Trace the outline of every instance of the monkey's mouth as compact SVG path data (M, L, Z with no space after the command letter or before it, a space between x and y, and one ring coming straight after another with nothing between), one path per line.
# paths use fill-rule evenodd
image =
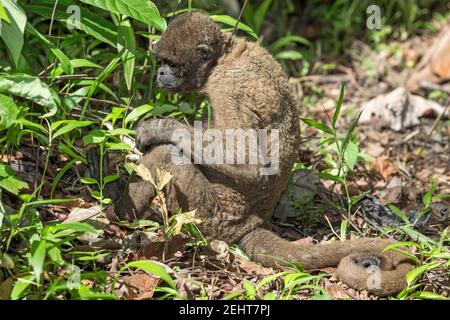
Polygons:
M167 91L173 91L177 88L176 87L174 84L168 83L165 82L160 80L159 78L157 81L158 86L163 89Z

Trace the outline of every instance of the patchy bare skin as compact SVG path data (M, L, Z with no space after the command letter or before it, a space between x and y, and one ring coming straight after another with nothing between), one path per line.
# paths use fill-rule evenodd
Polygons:
M156 46L156 53L163 63L158 72L158 84L169 91L186 92L197 90L207 96L212 106L211 127L215 129L280 129L279 169L277 174L265 176L260 175L261 165L192 164L174 165L171 156L177 142L171 140L174 130L185 129L192 132L193 128L173 119L151 119L140 123L137 133L138 148L145 153L140 161L154 173L157 168L164 168L175 176L166 188L167 204L171 212L197 210L196 216L204 221L198 226L208 239L216 239L231 243L240 243L245 252L258 261L268 266L286 265L289 260L294 260L304 265L307 270L338 266L338 276L350 286L360 290L367 289L372 293L383 296L393 294L403 289L405 275L413 266L405 256L392 252L381 254L382 249L389 244L389 240L364 238L318 245L301 245L284 240L265 227L286 185L299 148L299 129L295 106L289 93L287 77L281 67L269 53L257 44L220 32L219 27L206 16L196 12L177 17L170 25ZM131 220L151 215L150 203L155 194L151 184L132 176L120 199L113 205L118 218ZM381 287L368 288L369 266L380 264L382 278ZM365 255L358 259L359 254Z

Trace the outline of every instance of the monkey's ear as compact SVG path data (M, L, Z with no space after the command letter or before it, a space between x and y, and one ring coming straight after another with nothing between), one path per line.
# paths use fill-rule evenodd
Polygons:
M202 44L197 47L197 51L199 56L203 61L207 61L211 59L213 55L213 49L209 46L205 44Z

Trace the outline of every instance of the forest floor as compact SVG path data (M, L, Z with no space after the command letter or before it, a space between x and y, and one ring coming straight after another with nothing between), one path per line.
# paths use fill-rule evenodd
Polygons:
M84 185L74 184L85 173L72 170L61 181L56 193L62 197L77 196L84 200L69 204L51 205L41 211L48 219L94 221L101 234L91 239L84 238L74 251L86 252L97 250L95 258L97 267L111 274L117 272L123 263L135 260L150 259L163 262L167 271L174 278L179 297L218 299L226 297L243 298L282 298L297 299L324 298L379 299L365 292L357 292L337 280L333 275L335 267L303 273L299 266L293 266L283 272L264 267L247 259L237 246L229 248L223 243L217 243L213 249L198 247L193 238L182 234L165 239L150 222L146 225L116 225L101 217L85 219L89 214L89 209L97 206ZM359 125L355 132L359 155L369 155L372 161L358 161L346 182L349 196L358 196L367 192L379 200L382 205L393 204L404 212L422 211L425 197L432 187L435 195L450 194L450 121L442 118L437 124L435 116L421 118L420 125L398 132L387 129L382 130L368 125ZM328 61L317 65L317 74L294 80L302 86L303 104L299 109L303 117L326 123L333 113L339 97L341 83L345 82L345 96L337 131L345 135L362 104L371 98L402 85L409 70L407 66L411 62L416 63L431 40L431 35L424 34L402 42L392 42L374 51L358 41L348 51L349 62L344 65ZM303 243L331 241L341 237L344 225L346 238L384 235L392 237L396 232L387 232L383 226L371 224L358 214L341 212L322 199L323 195L314 194L308 203L296 206L297 216L278 215L273 222L274 230L289 239ZM137 271L123 275L113 289L117 297L125 299L145 299L161 297L168 292L160 289L162 279ZM314 128L303 126L302 168L318 170L326 166L326 149L317 145L323 134ZM439 241L450 222L450 199L442 197L431 209L431 218L418 231L434 241ZM421 278L422 289L440 294L447 298L450 294L449 270L443 267L425 273ZM325 187L325 196L337 204L347 196L341 185L324 180L318 184ZM443 104L447 103L448 96L434 93L431 97ZM28 151L24 149L15 154L25 159ZM83 284L91 285L89 280L81 280ZM295 288L289 288L289 283L295 283ZM57 170L49 166L49 173ZM75 208L83 209L79 214ZM348 224L341 223L348 218Z

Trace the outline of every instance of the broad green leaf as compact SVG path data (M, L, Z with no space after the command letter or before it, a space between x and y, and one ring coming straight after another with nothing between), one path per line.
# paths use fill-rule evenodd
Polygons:
M134 261L129 263L124 266L121 270L123 270L127 268L137 268L145 271L151 274L158 276L163 280L172 288L176 290L176 287L171 277L166 271L162 265L154 261L146 260L142 260L140 261Z
M112 300L116 300L117 298L115 295L111 294L94 292L89 286L85 285L81 285L78 289L78 295L79 293L81 299L86 300L106 300L104 299Z
M125 15L129 16L146 24L154 27L160 31L165 31L167 25L165 19L161 17L157 7L153 2L146 0L147 1L139 0L80 0L83 2L103 9L117 14Z
M102 143L105 139L106 138L106 134L105 131L96 129L96 130L91 131L89 134L83 137L83 141L85 145L92 144L98 144Z
M20 190L29 188L28 184L16 176L14 171L11 168L1 161L0 162L0 189L4 189L13 194L18 195Z
M126 117L124 121L125 125L126 125L131 122L133 122L140 118L143 115L149 112L154 109L154 106L147 104L146 105L142 105L133 109Z
M403 211L398 208L394 205L392 204L388 204L388 208L395 214L403 220L403 222L408 223L409 223L409 219L408 218Z
M287 50L289 51L283 51L279 53L276 54L276 58L280 59L281 60L300 60L304 57L303 56L300 52L292 50Z
M357 144L350 140L345 151L344 156L345 161L347 165L350 170L353 170L358 160L359 152L359 148Z
M123 62L124 68L124 75L125 81L128 91L131 91L131 88L133 81L135 62L135 57L136 45L135 41L134 32L129 20L125 20L120 22L118 29L118 41L117 48L119 52L124 51L121 57Z
M60 237L62 233L56 233L57 230L59 232L64 231L68 231L71 233L69 234L78 233L97 233L98 231L91 225L87 223L75 221L71 222L70 222L58 224L51 226L52 228L51 232L52 231L56 237Z
M421 292L416 292L412 294L412 297L419 298L419 299L436 300L450 300L450 298L444 296L436 293L424 291L419 291Z
M216 22L225 24L234 28L236 26L237 20L229 16L225 15L211 15L210 17L212 20ZM241 22L240 21L236 29L239 29L246 32L255 39L259 39L255 31L251 28L245 24Z
M406 226L401 226L397 228L402 231L415 241L417 241L421 243L427 243L433 245L437 244L436 243L435 241L424 235L418 231L411 228L412 227Z
M106 148L109 150L118 150L131 151L132 149L130 145L126 143L106 143Z
M7 22L8 23L10 23L10 20L1 2L0 3L0 19L1 19Z
M83 178L79 181L81 181L81 183L88 184L97 184L97 180L93 178Z
M7 12L10 16L9 23L2 23L2 26L0 36L5 43L9 51L12 58L13 63L17 68L24 42L23 36L27 19L24 11L19 7L15 1L11 0L2 0L3 7Z
M301 118L302 121L306 123L306 124L315 128L319 130L332 135L334 134L333 130L324 124L317 121L313 119L303 118Z
M108 136L123 135L132 135L136 133L134 132L136 131L123 128L119 128L117 129L109 130L107 133Z
M152 110L151 114L155 116L159 116L165 114L170 113L179 109L176 106L168 104L164 104L164 105L157 106Z
M10 97L6 95L0 94L0 130L2 130L6 129L12 125L16 119L18 113L18 109L13 99Z
M45 240L40 240L40 241L33 243L30 261L31 266L32 266L35 278L38 283L40 282L41 276L43 271L46 254L47 244Z
M17 279L12 290L11 294L11 298L12 300L16 300L20 299L25 291L30 285L35 283L34 282L35 278L34 275L27 275Z
M53 135L53 139L54 139L59 136L67 133L77 128L85 127L90 125L94 122L90 121L84 121L70 120L70 122L66 125L61 128Z
M119 179L120 177L120 175L110 175L105 177L104 177L103 181L106 185L106 183L110 183Z
M256 295L257 294L255 289L251 283L246 279L244 278L242 282L242 285L246 292L246 295L250 298L254 298Z
M425 264L414 269L408 272L406 276L406 280L409 287L413 282L415 280L425 272L429 270L431 270L443 264L443 262L435 262L431 263Z
M277 274L270 275L261 280L256 286L255 290L257 291L259 290L265 285L282 276L286 274L286 272L281 272L279 273L275 273Z
M48 109L50 112L40 117L47 117L52 116L56 113L58 108L51 91L47 85L38 78L30 75L17 73L18 74L0 74L0 93L3 93L18 96L32 101Z
M73 68L102 68L101 66L97 64L86 59L71 59L70 62Z

